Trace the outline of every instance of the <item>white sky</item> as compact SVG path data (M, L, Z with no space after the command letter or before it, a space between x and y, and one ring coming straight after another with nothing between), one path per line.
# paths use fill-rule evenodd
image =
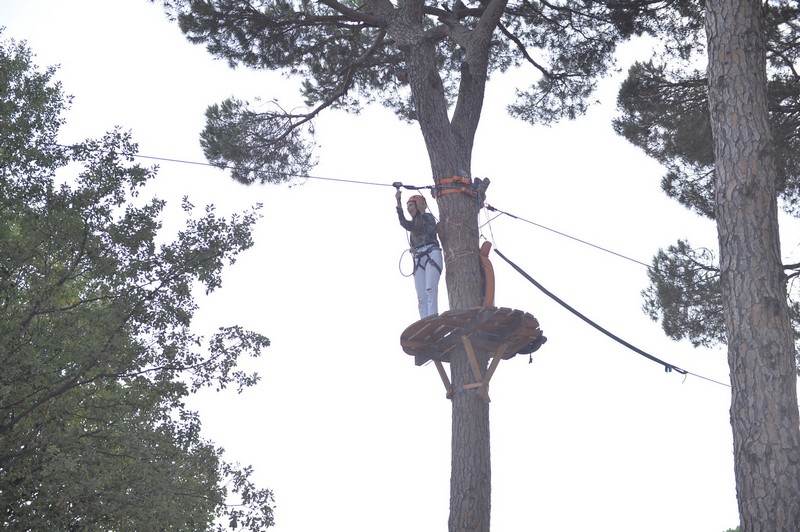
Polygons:
M214 202L222 213L240 211L259 201L265 205L252 248L225 272L222 290L201 299L196 330L210 334L219 325L239 324L267 335L273 343L261 359L247 363L263 376L259 385L242 393L205 394L193 402L201 411L206 436L226 449L226 459L254 465L258 482L276 492L276 532L303 532L323 530L437 532L447 527L450 466L450 405L433 366L416 367L399 345L399 334L418 317L412 280L402 277L397 266L407 238L395 219L393 188L311 180L300 186L240 186L217 169L163 162L153 192L170 201L173 216L184 193L199 207ZM584 530L718 532L737 525L728 388L694 377L671 373L605 337L547 298L493 253L498 305L526 310L537 317L549 341L532 359L522 355L500 364L491 384L492 528L495 532ZM230 96L296 99L291 84L270 73L233 71L184 38L157 6L143 0L3 0L0 9L3 38L26 39L41 66L61 64L57 77L75 98L61 141L70 142L101 135L115 125L131 130L142 154L204 162L198 139L206 106ZM716 248L714 226L667 199L658 186L663 169L613 133L610 124L619 76L603 85L601 106L582 119L550 128L532 127L507 117L504 108L513 94L513 84L532 75L516 73L490 85L474 152L473 175L492 179L486 201L497 208L647 263L658 249L686 237L696 244ZM482 230L495 246L551 291L622 338L664 360L698 374L728 382L724 349L697 349L671 341L641 311L646 268L504 215ZM431 184L429 165L417 125L403 125L383 108L371 108L358 117L329 112L317 125L320 163L311 175L382 183ZM644 47L626 47L625 64L644 54ZM443 280L440 310L448 308Z

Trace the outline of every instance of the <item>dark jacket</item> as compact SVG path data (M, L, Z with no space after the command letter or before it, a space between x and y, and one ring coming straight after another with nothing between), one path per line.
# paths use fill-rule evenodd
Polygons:
M407 220L401 207L396 207L401 226L410 232L410 245L414 248L432 244L438 246L437 229L437 223L433 215L427 212L423 214L415 216L413 220Z

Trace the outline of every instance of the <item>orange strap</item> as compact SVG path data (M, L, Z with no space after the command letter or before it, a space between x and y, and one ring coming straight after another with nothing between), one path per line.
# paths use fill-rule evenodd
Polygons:
M476 196L476 192L474 190L465 188L449 188L447 189L438 189L433 192L434 197L438 199L440 197L445 194L457 192L464 193L470 195L474 197Z
M434 182L437 186L455 182L460 182L470 186L471 182L470 179L460 176L451 176L453 177L444 178Z
M451 176L453 177L444 178L439 180L435 180L435 185L432 191L434 198L438 198L445 194L456 192L465 193L474 197L477 195L476 191L471 188L472 181L468 178L460 176Z

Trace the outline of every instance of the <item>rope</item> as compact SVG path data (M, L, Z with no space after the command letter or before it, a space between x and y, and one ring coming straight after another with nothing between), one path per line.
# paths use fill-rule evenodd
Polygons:
M401 275L406 278L411 277L414 273L413 268L411 274L406 274L403 272L402 265L403 258L405 257L406 253L409 253L409 249L405 249L401 254L398 264L398 268Z
M519 273L540 290L563 307L602 333L635 352L644 357L663 366L668 373L674 371L683 375L692 375L726 387L730 387L730 385L696 374L664 361L636 347L602 327L566 303L544 287L497 249L494 249L496 253Z

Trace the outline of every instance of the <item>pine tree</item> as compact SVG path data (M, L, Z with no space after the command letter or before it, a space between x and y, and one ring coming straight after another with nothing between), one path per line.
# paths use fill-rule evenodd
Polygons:
M798 334L798 294L787 294L787 282L797 275L797 265L782 265L778 227L778 197L789 214L797 215L800 151L798 146L800 85L796 69L798 55L797 22L800 12L796 2L738 0L713 2L678 1L652 29L661 40L663 55L658 59L633 66L618 96L622 116L615 121L616 130L668 168L662 183L665 192L698 213L716 221L719 239L719 264L711 250L695 249L685 240L658 253L650 273L651 285L645 292L646 308L654 319L660 319L666 333L675 339L688 338L696 345L727 342L732 385L731 421L734 439L735 474L742 530L797 530L800 517L800 444L795 368Z
M201 141L209 162L229 169L233 178L244 183L280 183L293 174L305 174L313 161L310 150L313 119L328 107L357 111L361 105L376 102L393 109L400 119L418 122L427 148L433 183L458 175L471 178L471 155L490 74L522 65L538 73L538 82L522 89L509 108L512 114L531 123L548 123L582 114L597 81L612 65L616 43L645 29L637 20L648 3L562 1L546 2L479 0L446 2L373 0L302 2L278 1L251 2L232 0L164 0L169 12L191 42L205 45L210 53L235 65L279 71L302 79L302 94L310 111L303 113L287 112L276 103L272 108L255 107L235 97L209 107ZM452 465L449 530L489 531L491 480L488 405L476 394L457 394L452 401ZM445 261L447 291L451 310L479 307L482 303L477 220L479 204L471 194L445 194L437 199ZM464 350L450 356L453 385L472 382L472 371ZM485 369L488 354L479 353L479 364Z

